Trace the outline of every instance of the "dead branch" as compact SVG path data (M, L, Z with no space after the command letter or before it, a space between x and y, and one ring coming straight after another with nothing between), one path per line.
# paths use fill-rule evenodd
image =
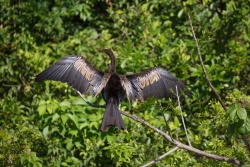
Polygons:
M190 15L188 15L189 20L192 34L193 37L195 42L198 54L199 59L201 64L202 69L205 76L207 82L213 91L216 96L216 98L217 98L224 109L224 110L228 110L227 109L220 96L215 89L211 83L207 74L203 61L200 51L199 45L196 37L195 34L193 27L192 22Z
M140 167L146 167L151 165L159 161L170 154L177 150L179 147L177 146L175 147L166 153L160 156L146 164Z

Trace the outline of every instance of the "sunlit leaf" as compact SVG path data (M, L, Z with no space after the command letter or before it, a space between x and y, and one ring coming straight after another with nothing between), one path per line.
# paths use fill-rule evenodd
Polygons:
M66 115L61 115L61 119L64 125L66 123L69 117Z
M79 119L77 115L67 114L68 117L73 121L77 128L79 128L79 124L78 121Z
M40 116L41 115L42 115L46 113L46 105L40 105L37 110L38 110Z
M43 129L42 133L45 139L49 138L48 137L49 131L49 126L47 126Z
M52 122L53 122L59 118L60 118L60 115L56 113L52 116Z
M243 108L238 108L237 110L237 114L239 118L243 120L247 119L247 113L245 109Z
M230 113L230 119L231 121L235 121L236 111L237 111L235 107Z
M62 102L58 105L63 106L70 107L71 105L71 103L67 101L64 101Z
M66 148L67 150L71 150L73 148L74 144L73 145L72 139L68 139L64 142L66 142Z

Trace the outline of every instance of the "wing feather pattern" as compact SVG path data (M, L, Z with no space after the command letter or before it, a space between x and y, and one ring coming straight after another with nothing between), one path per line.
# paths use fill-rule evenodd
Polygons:
M177 86L179 95L183 93L184 93L191 98L192 97L192 93L187 89L185 85L169 72L161 68L157 68L155 67L137 74L129 75L125 76L130 83L131 87L132 88L123 86L126 91L126 92L130 92L132 93L127 93L128 98L132 100L138 99L142 101L143 101L150 97L161 98L165 97L176 98L176 84Z
M85 60L83 57L77 56L71 55L73 56L68 56L64 57L60 60L52 65L36 76L35 81L50 80L54 80L68 83L71 86L80 92L84 94L88 94L89 93L95 96L99 93L103 87L102 83L106 83L107 77L104 78L104 73L98 70Z

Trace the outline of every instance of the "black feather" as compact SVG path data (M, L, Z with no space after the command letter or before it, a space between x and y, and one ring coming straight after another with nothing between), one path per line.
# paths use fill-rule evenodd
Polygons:
M107 131L108 127L111 126L115 126L119 128L124 130L126 128L121 116L121 114L118 108L118 105L112 102L111 102L107 104L106 108L102 121L100 129L103 131Z

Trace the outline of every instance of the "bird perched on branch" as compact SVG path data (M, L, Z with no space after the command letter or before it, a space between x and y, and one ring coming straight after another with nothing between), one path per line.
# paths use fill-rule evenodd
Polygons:
M36 76L35 81L50 80L54 80L68 83L71 86L82 94L92 94L95 98L101 91L106 104L106 109L102 121L100 129L106 132L109 126L115 126L121 129L126 129L120 113L118 106L124 99L125 95L126 95L129 102L139 99L142 102L150 97L161 98L165 97L176 98L176 85L178 89L178 92L182 92L191 98L192 96L191 92L187 89L185 85L169 72L161 68L154 67L137 74L127 75L123 75L116 73L116 60L113 52L109 49L102 50L110 57L111 63L109 66L109 72L105 73L100 71L94 67L85 59L83 57L72 55L64 57Z

